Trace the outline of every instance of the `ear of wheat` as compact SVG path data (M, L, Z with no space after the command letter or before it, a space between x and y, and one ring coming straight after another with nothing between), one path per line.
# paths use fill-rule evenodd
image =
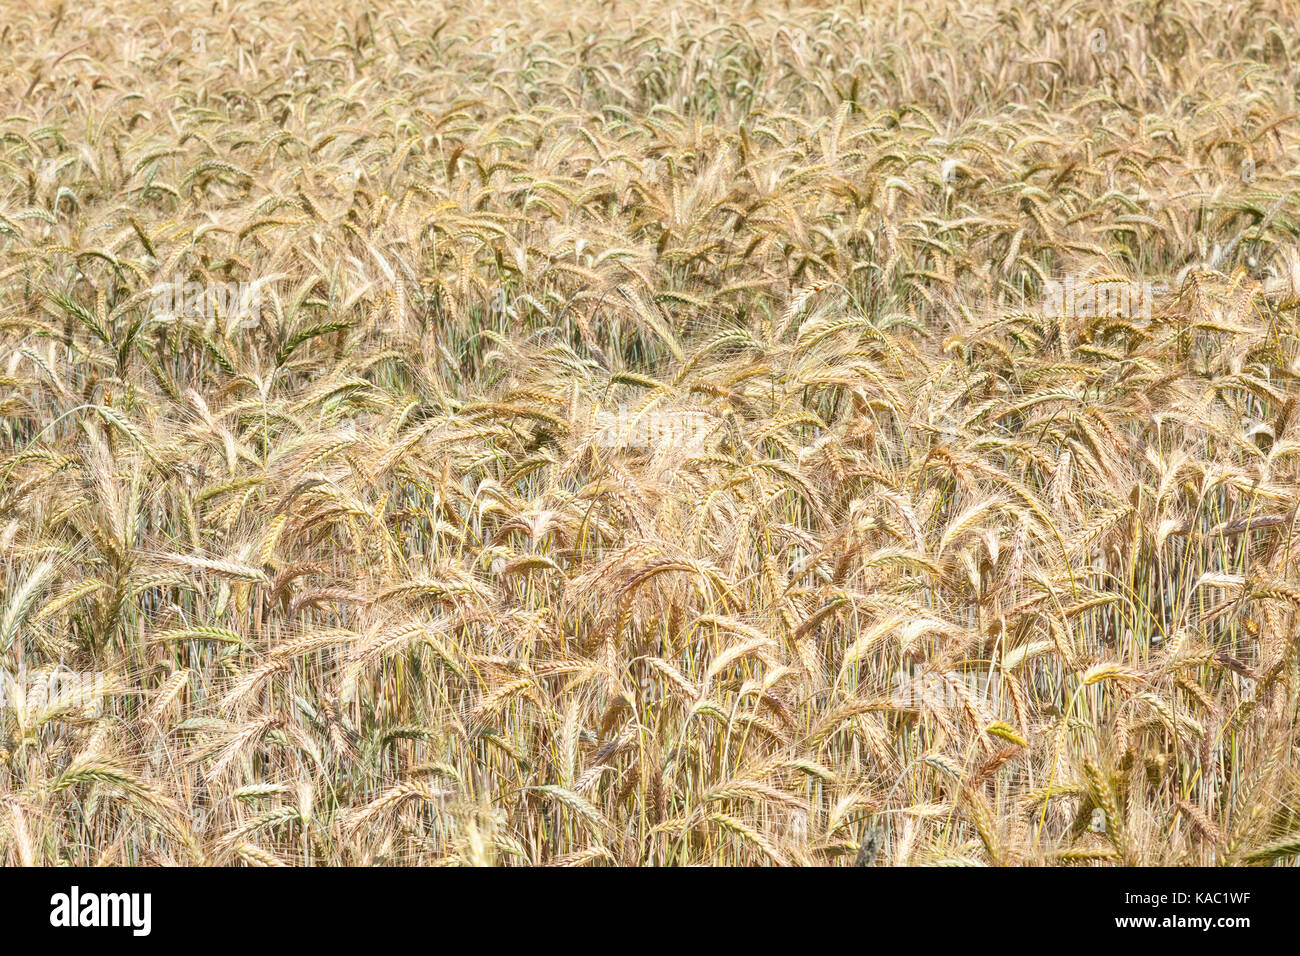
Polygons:
M1300 340L1294 1L1265 0L1227 10L1189 1L1052 4L636 2L377 4L182 1L165 15L136 0L6 10L0 48L0 863L295 865L1259 864L1295 860L1300 524L1296 409Z

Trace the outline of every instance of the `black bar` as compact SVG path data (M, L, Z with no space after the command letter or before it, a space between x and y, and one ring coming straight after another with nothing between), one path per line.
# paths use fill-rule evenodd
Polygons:
M1080 939L1138 937L1150 940L1193 933L1222 942L1259 929L1278 933L1293 924L1296 881L1294 869L1138 869L1083 867L1071 869L833 869L557 870L551 871L444 869L0 869L9 931L49 938L115 939L128 945L163 943L285 944L335 944L341 933L389 939L393 930L448 923L496 942L553 920L583 933L610 931L621 937L644 919L666 931L675 918L715 923L719 938L773 941L778 935L826 932L866 940L914 930L936 942L1007 920L1017 931ZM138 934L128 918L116 927L54 926L61 899L69 902L74 885L82 905L95 894L150 894L148 935Z

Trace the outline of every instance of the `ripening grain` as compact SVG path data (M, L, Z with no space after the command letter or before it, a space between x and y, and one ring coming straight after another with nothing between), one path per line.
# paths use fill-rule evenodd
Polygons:
M1300 120L1296 2L809 3L720 1L379 2L369 15L344 2L85 2L10 6L0 27L0 833L0 864L1251 864L1300 854L1300 658Z

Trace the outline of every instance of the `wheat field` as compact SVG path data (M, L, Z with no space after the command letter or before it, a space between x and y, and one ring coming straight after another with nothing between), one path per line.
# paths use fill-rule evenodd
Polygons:
M842 3L664 0L349 2L5 3L0 38L0 865L1260 865L1300 855L1300 459L1300 44L1297 3L1174 0Z

